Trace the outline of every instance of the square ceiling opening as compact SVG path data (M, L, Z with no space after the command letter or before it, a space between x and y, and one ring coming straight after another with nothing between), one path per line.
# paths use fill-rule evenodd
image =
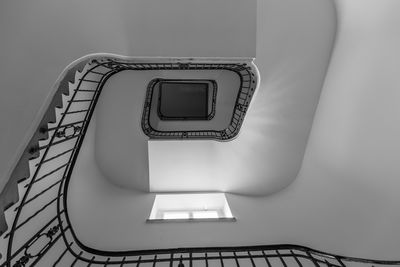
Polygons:
M233 216L224 193L213 193L201 194L195 193L193 194L157 194L148 221L149 222L160 222L201 221L233 221L237 220Z
M209 116L209 83L205 82L187 81L161 81L159 85L159 99L158 112L160 119L165 120L207 120Z

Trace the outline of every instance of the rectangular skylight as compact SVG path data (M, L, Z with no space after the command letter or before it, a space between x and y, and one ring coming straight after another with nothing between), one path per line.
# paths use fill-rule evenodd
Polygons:
M158 110L160 118L165 120L184 119L206 119L208 116L208 83L200 82L181 82L164 81L160 82L159 101L159 105Z
M195 219L207 219L205 218L215 219L219 218L219 216L218 211L210 211L207 210L203 211L195 211L192 213L192 217Z
M148 222L179 221L235 221L225 196L223 193L213 193L201 194L196 193L192 194L158 194L155 199L151 213Z

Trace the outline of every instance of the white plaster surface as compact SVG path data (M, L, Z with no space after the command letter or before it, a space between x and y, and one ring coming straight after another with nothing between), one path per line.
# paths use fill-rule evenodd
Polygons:
M126 56L195 57L256 57L256 0L201 0L115 0L111 1L105 0L1 0L0 5L0 86L1 90L0 105L0 189L1 191L19 157L29 141L41 118L39 110L46 106L46 98L52 96L52 87L58 76L68 64L81 57L93 53L112 53Z
M400 135L398 78L400 6L399 0L337 0L338 14L338 29L335 49L316 114L301 170L295 182L278 193L265 197L252 197L227 194L232 211L238 219L236 223L155 224L149 225L145 223L151 208L154 195L137 192L112 185L95 166L94 149L96 118L92 121L71 181L68 202L72 224L79 238L87 245L100 249L119 250L195 246L248 245L283 243L296 243L335 253L368 258L397 259L400 240L398 204L400 200L398 194L400 171L398 161L400 150L398 139ZM288 171L281 178L292 182L300 165L307 139L314 112L329 56L335 22L332 1L310 0L259 0L257 62L262 78L262 88L246 122L248 126L265 126L262 131L255 130L241 133L250 137L245 145L232 145L230 153L236 152L243 158L221 162L230 173L245 172L238 163L245 161L248 168L268 161L270 168ZM105 9L93 10L91 5L75 11L76 3L53 1L41 1L48 6L46 10L36 2L9 1L1 3L0 29L2 34L1 57L7 64L1 64L2 85L1 114L3 159L7 160L17 146L52 82L63 67L74 59L90 52L112 52L127 54L134 46L124 46L124 32L110 30L108 35L98 29L99 25L123 25L121 16L107 16L115 10L114 0ZM26 77L17 75L22 63L26 63L22 70L30 70ZM92 22L90 14L101 12L104 16L92 17L105 19ZM245 160L249 154L257 154L258 158L251 162ZM274 158L267 157L264 151L273 151ZM75 31L88 33L87 39L80 34L74 35ZM259 146L258 141L268 140L267 146ZM31 90L24 90L29 82ZM260 172L257 177L267 174Z
M400 172L398 161L400 150L398 139L400 135L399 110L398 70L400 37L398 30L400 2L396 0L338 0L338 30L335 48L316 114L301 170L295 182L278 193L265 197L252 197L228 194L227 197L233 213L238 219L236 223L146 224L145 219L149 214L154 196L112 186L99 174L88 175L83 179L72 179L71 191L75 190L73 198L69 198L71 218L79 237L87 244L101 249L119 249L158 248L192 246L249 245L281 243L292 243L309 246L334 253L358 257L393 260L397 259L400 240L398 205L400 201L398 191ZM248 123L269 124L271 129L250 134L260 140L271 137L269 148L279 144L274 151L279 154L286 140L292 140L290 122L301 125L298 119L284 107L296 105L305 106L304 98L300 97L305 88L295 87L300 84L297 80L285 80L296 73L306 79L309 68L304 67L309 58L301 53L295 53L288 47L308 49L307 45L301 46L304 35L309 36L312 31L301 26L313 26L323 32L321 22L333 9L326 9L331 2L319 1L307 1L314 8L307 8L304 1L262 1L263 13L294 10L286 29L282 24L271 34L276 37L267 40L281 40L281 50L261 50L259 60L268 54L269 60L257 63L262 74L263 86L257 99L267 109L267 103L275 107L278 115L275 119L264 116L248 117ZM250 151L259 153L259 162L270 162L263 156L261 147L248 147ZM287 98L294 86L297 90L297 98ZM259 114L263 109L256 105L249 115ZM287 36L297 36L298 43L287 42ZM290 35L284 31L296 26L300 27ZM288 161L281 157L282 166L288 166ZM271 136L284 136L281 142ZM230 166L236 167L237 162L230 161ZM270 20L275 16L271 15L263 18ZM312 18L317 20L313 23L307 24ZM298 21L306 17L304 24ZM260 34L266 31L259 28ZM293 57L298 60L290 62Z
M184 151L178 152L178 145L182 142L149 142L148 150L148 138L142 131L141 124L144 101L148 84L152 80L156 78L215 79L219 86L217 96L216 115L212 120L200 122L186 121L171 122L172 126L164 121L157 129L168 130L202 130L206 129L215 130L225 129L229 125L240 84L238 75L232 71L218 70L193 71L159 70L152 71L124 71L112 76L103 87L101 96L96 107L97 112L95 157L98 167L111 182L122 187L148 192L150 190L163 190L172 188L176 191L184 191L190 188L198 191L208 190L214 181L200 179L200 175L194 176L193 173L212 170L214 164L212 155L213 141L206 141L201 143L210 145L201 145L193 150L197 152L187 151L200 143L186 142L184 143L188 145ZM180 163L180 171L187 170L186 177L166 175L178 171L175 166L169 161L178 156ZM184 186L179 186L180 181L174 178L187 178ZM214 179L211 171L203 178ZM156 147L155 143L162 147ZM169 144L166 148L163 144ZM171 144L177 144L171 148ZM164 185L169 185L166 189Z
M300 168L313 118L326 72L335 35L336 19L333 1L284 1L258 1L257 42L257 57L255 61L260 73L261 83L256 96L252 101L240 133L233 141L227 142L204 141L192 142L159 141L149 142L151 177L157 177L157 186L150 188L155 191L193 191L204 190L230 192L242 194L263 196L277 192L293 182Z
M308 134L329 59L335 28L335 12L331 1L307 1L307 5L312 5L314 13L310 14L310 9L296 1L278 1L263 2L260 6L258 48L260 52L257 62L260 68L262 82L259 92L245 122L244 129L234 142L221 143L212 142L221 147L216 150L212 159L219 159L211 165L222 164L221 175L232 176L234 182L242 185L244 190L250 191L258 187L258 193L263 195L278 191L293 181L300 167ZM308 220L297 221L295 197L289 196L281 201L280 196L285 194L286 190L268 197L249 197L231 194L226 194L233 214L239 220L235 223L155 224L149 225L145 223L153 204L154 194L147 194L113 185L110 180L95 168L89 167L78 159L70 187L71 197L68 198L71 220L78 235L85 244L101 249L118 250L196 246L249 245L280 243L294 243L312 246L316 240L322 243L318 248L331 249L326 239L320 240L308 226L313 217L308 213ZM93 139L96 133L95 127L100 127L91 124L83 149L79 157L93 157L94 151ZM96 124L100 122L102 114L97 113ZM287 12L291 15L289 20L281 16ZM300 222L303 231L295 230ZM172 152L179 152L180 146L176 146ZM308 191L299 194L306 198ZM202 144L197 142L184 142L188 144ZM108 88L111 95L113 88ZM280 211L287 208L287 213ZM303 38L305 33L309 38ZM96 164L93 158L91 164ZM81 171L86 173L80 176Z

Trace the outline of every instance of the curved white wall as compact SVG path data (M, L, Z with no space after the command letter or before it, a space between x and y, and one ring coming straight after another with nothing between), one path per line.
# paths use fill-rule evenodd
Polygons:
M149 195L133 198L124 204L122 198L129 193L121 189L112 199L117 199L116 203L104 202L110 206L110 212L114 212L125 205L129 211L133 203L139 203L133 215L128 212L117 214L112 218L120 218L118 227L124 227L120 221L135 222L127 226L140 230L140 244L133 244L135 235L129 231L125 231L124 238L112 239L121 230L111 229L107 234L108 243L102 247L110 248L114 246L140 248L203 245L249 245L270 243L292 243L309 246L334 253L358 257L393 260L398 259L398 249L400 245L400 215L398 211L400 166L398 162L400 151L400 117L398 68L400 40L398 28L400 4L399 0L337 0L338 28L336 44L316 113L301 170L295 182L280 192L264 198L256 198L234 195L227 196L231 207L238 221L232 224L168 224L147 226L144 221L152 206L152 199ZM81 220L75 224L90 230L77 230L92 245L101 244L99 230L92 227L93 223ZM83 207L77 195L76 204L81 210L71 208L76 214L75 219L83 218L82 214L93 213L93 220L101 221L96 215L106 211L98 206L104 197L98 197L97 210L92 207ZM283 77L279 81L283 82L286 72L271 77ZM283 0L274 3L284 10ZM264 6L273 5L271 0ZM285 2L288 8L292 6Z
M265 195L282 189L294 180L301 165L309 133L330 57L336 26L336 14L332 1L305 0L301 3L297 0L270 0L258 2L258 36L257 45L259 54L256 59L261 75L261 84L245 122L241 133L235 141L223 143L211 141L213 157L204 157L214 159L218 172L213 176L231 181L223 190ZM255 245L277 243L294 243L306 245L319 238L308 230L303 232L297 232L296 223L304 224L313 219L312 213L305 213L309 217L302 221L296 220L296 212L292 212L291 208L297 205L291 201L298 199L291 196L276 201L281 194L275 194L269 197L248 197L236 195L227 195L234 215L239 219L236 223L156 224L149 225L144 222L149 215L154 195L137 192L120 187L105 184L111 173L101 172L107 175L81 175L77 172L83 166L78 158L69 193L69 197L71 220L79 237L87 244L103 249L126 249L163 248L189 246ZM103 115L107 110L107 106L97 110L96 128L111 118ZM131 158L129 151L132 145L118 151ZM191 144L202 144L195 142L179 142L179 147ZM107 129L111 130L117 122L113 122ZM104 87L109 89L108 94L112 96L112 88ZM117 106L119 101L115 101L113 108ZM91 188L83 190L89 183ZM174 146L168 152L174 153ZM109 115L117 111L115 108ZM208 180L209 184L216 181ZM283 211L286 207L290 212ZM117 181L118 185L125 184ZM92 151L86 155L93 155ZM205 172L211 168L204 168Z
M233 223L225 233L225 226L209 224L153 226L148 232L154 236L139 233L141 242L149 247L178 244L184 237L206 245L225 245L221 242L216 244L211 229L216 230L218 240L231 238L234 231L240 244L269 243L297 243L340 254L371 258L396 259L400 245L400 215L398 211L400 166L398 162L400 151L400 122L398 66L400 59L399 18L400 2L396 0L337 0L338 14L338 30L336 46L320 100L301 170L295 182L279 193L265 198L249 198L233 195L228 197L233 211L238 218L238 229ZM123 44L123 34L111 27L108 37L101 33L94 34L99 25L92 22L85 28L78 27L81 21L92 21L90 14L100 12L88 6L75 20L67 20L67 15L74 11L73 7L61 1L40 1L54 12L45 12L37 2L4 2L0 3L1 59L8 64L0 64L2 96L0 100L2 133L1 137L2 157L0 161L2 173L30 123L56 77L69 62L85 54L102 51L127 54L127 49ZM299 104L300 97L295 95L287 100L285 89L297 86L284 79L291 74L307 77L307 69L302 66L312 55L312 47L307 46L308 28L302 28L298 20L303 19L311 27L318 27L323 14L313 7L324 1L271 0L259 2L259 22L268 24L271 34L271 42L282 41L275 51L258 50L258 56L268 58L265 63L257 62L261 70L263 64L272 64L261 75L269 78L270 86L267 92L275 92L269 99L269 105L276 105L276 120L267 123L278 124L282 130L288 126L280 120L282 116L288 120L301 121L295 109L288 111L279 104L288 100L287 105L299 105L308 121L314 109ZM93 216L76 216L82 219L105 220L94 217L105 213L108 208L117 214L120 205L101 206L94 200L93 205L97 207ZM107 15L114 7L110 1L110 8L102 10L105 21L95 21L103 25L113 25L119 29L120 17ZM151 196L145 196L145 203L137 206L134 216L145 215L151 207ZM101 194L99 200L121 200L124 196L114 187L115 194ZM271 143L281 155L280 168L284 168L286 156L291 152L280 152L278 144ZM299 45L310 52L303 55L294 52ZM260 136L270 134L277 136L283 132L270 129ZM111 240L119 235L111 231L104 238ZM290 34L297 36L298 43L286 40ZM263 208L255 216L252 209L256 204ZM284 141L297 134L294 126ZM106 219L121 222L112 212ZM300 145L304 145L308 135L302 131L303 141ZM16 70L20 70L30 75L19 76ZM25 91L28 81L34 89ZM272 15L261 20L263 12ZM290 65L298 66L295 71L290 72ZM93 222L88 220L87 225L93 228ZM316 67L311 72L324 71ZM81 196L87 199L87 192L83 192ZM273 27L269 18L275 18ZM296 30L290 31L291 26L297 26ZM270 41L266 38L263 43L268 45ZM263 110L261 105L253 111ZM273 14L278 8L282 13ZM134 226L143 227L143 222ZM199 239L199 233L205 233Z
M295 182L275 200L282 205L281 212L294 214L288 218L281 218L281 221L296 220L296 228L289 234L301 240L310 240L313 247L342 254L368 258L399 259L400 235L400 214L398 210L400 199L400 166L399 162L400 150L400 82L399 78L400 46L400 2L396 0L354 0L350 1L338 0L338 30L335 48L318 106L303 163L301 171Z
M256 47L256 1L230 0L228 6L226 0L204 0L200 1L176 0L116 0L112 1L102 0L30 0L2 0L0 4L0 86L1 90L0 105L0 123L1 127L0 138L0 192L7 181L13 167L29 140L40 118L35 118L43 104L58 76L66 66L76 59L91 53L111 53L128 56L209 57L255 57Z
M277 192L287 186L295 180L301 165L315 111L328 67L336 31L336 15L334 3L329 0L324 1L318 0L271 0L265 1L259 0L257 10L257 56L255 61L260 73L260 83L258 91L247 114L239 136L231 142L215 144L215 165L219 165L215 176L233 180L233 183L224 185L226 191L238 193L245 192L262 196Z
M233 140L228 142L202 141L181 142L177 141L149 142L150 170L150 187L154 192L177 191L220 191L240 194L264 196L277 192L294 181L300 168L316 108L330 58L336 30L336 15L333 1L309 0L269 0L258 2L257 25L257 56L255 63L259 69L261 82L258 91L252 101L239 135Z
M0 136L0 176L0 190L16 160L31 134L29 129L35 127L35 116L43 103L57 77L64 67L77 58L90 53L103 52L134 56L216 56L255 57L256 1L230 1L222 0L194 1L180 0L104 1L63 1L57 0L7 1L0 2L0 32L2 40L0 56L4 63L0 65L0 86L2 90L0 120L3 131ZM243 131L249 149L243 152L243 157L263 153L262 158L269 162L267 176L280 181L262 188L253 183L262 180L266 169L256 169L264 162L252 161L248 167L257 170L257 175L249 176L237 169L217 173L216 176L229 176L237 172L237 187L224 186L225 190L234 191L238 188L251 184L260 189L260 193L276 191L293 181L299 169L330 53L335 27L335 20L331 1L305 0L301 3L293 0L270 0L258 2L257 17L257 64L260 68L263 90L258 96L251 111L253 119L245 121L250 131ZM223 160L226 149L220 145L215 153ZM232 165L229 161L221 161L222 170ZM260 149L260 138L269 143ZM255 134L253 130L262 127L261 135ZM242 150L243 141L233 149ZM269 118L261 124L259 118ZM265 132L269 138L262 138Z

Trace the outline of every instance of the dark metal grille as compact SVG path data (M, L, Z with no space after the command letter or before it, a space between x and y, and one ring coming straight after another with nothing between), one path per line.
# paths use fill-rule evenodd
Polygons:
M382 261L361 259L339 256L317 251L306 247L291 245L280 245L241 247L181 248L156 250L134 251L100 251L83 245L75 234L69 219L67 204L68 186L73 168L95 107L103 87L108 78L119 71L173 68L177 69L194 67L212 68L214 64L131 63L114 59L99 59L90 61L87 69L78 83L71 97L56 126L43 129L49 133L49 139L44 143L29 149L30 154L38 156L32 166L33 174L20 184L22 198L15 209L8 209L9 216L13 218L12 225L2 238L2 244L8 243L1 260L1 266L164 266L190 267L195 266L284 266L328 266L335 267L352 266L353 262L363 263L367 266L394 265L400 265L400 261Z
M155 84L153 88L149 88L154 94L154 87L158 87L156 86L159 85L158 100L158 106L157 110L158 116L161 120L210 120L214 117L215 113L216 101L217 85L216 81L212 80L193 80L183 79L179 80L173 79L157 79L158 83ZM196 116L180 114L171 115L165 115L163 112L163 105L167 104L163 97L163 85L167 85L169 84L174 86L168 90L172 91L176 91L173 87L181 84L185 87L190 88L184 93L189 93L192 85L197 89L201 96L199 100L203 103L201 105L204 110L199 114L196 115ZM187 101L178 98L178 105L181 100L186 109L192 103L183 103ZM175 101L177 100L171 98L178 97L175 95L171 95L170 98ZM180 87L177 87L177 91L181 90ZM168 104L173 107L174 103L173 103ZM151 80L150 84L154 84ZM191 101L195 100L193 97Z
M150 113L154 88L160 80L156 79L152 80L148 85L142 120L142 128L145 134L152 138L173 139L211 139L227 141L234 138L238 134L246 113L249 106L257 85L257 78L252 67L247 64L239 63L235 64L231 63L222 64L188 63L184 64L178 63L167 67L166 69L201 70L227 70L236 73L240 79L240 87L237 96L230 123L227 128L219 130L209 129L204 130L182 131L161 131L153 128L150 123Z

